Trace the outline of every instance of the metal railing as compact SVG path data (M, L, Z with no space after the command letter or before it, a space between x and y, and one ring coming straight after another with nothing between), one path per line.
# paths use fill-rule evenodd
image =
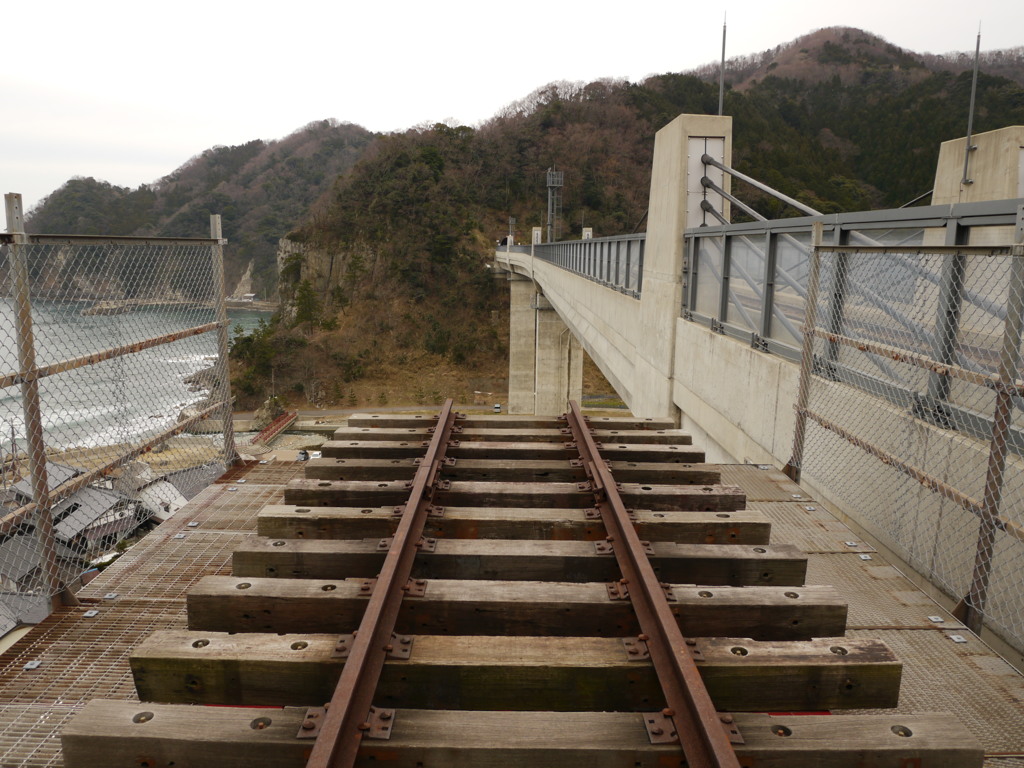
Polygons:
M268 444L282 432L298 419L298 411L285 411L250 439L252 444Z
M1013 200L827 215L687 229L682 316L726 334L749 341L756 347L797 360L802 344L801 326L807 292L812 226L820 221L826 243L841 245L861 244L872 246L962 245L1011 241L1018 202ZM934 285L947 285L946 293L955 292L955 276L927 270L911 258L902 255L894 259L891 278L900 284L919 277ZM883 300L869 285L864 300L877 303L892 322L911 331L916 325L899 302ZM962 286L963 299L985 310L1000 311L991 299L967 286ZM836 288L841 294L846 285L840 280Z
M638 299L642 288L644 252L646 239L646 234L629 235L533 245L534 256L602 285Z
M6 195L7 234L0 234L0 614L0 631L25 620L26 612L45 613L56 594L71 602L75 583L93 560L152 517L167 517L234 459L227 357L228 322L224 300L220 218L212 217L209 239L121 238L25 235L19 195ZM222 421L214 430L206 425L211 418Z
M1024 599L1020 595L1019 574L1024 566L1024 367L1021 363L1021 295L1014 282L1024 260L1024 199L815 216L695 228L685 231L681 317L803 365L796 445L788 471L811 478L824 497L836 504L962 605L970 627L990 626L1017 648L1024 648ZM621 252L592 240L533 247L536 256L582 276L638 297L643 273L623 284ZM809 302L815 253L819 254L816 296Z

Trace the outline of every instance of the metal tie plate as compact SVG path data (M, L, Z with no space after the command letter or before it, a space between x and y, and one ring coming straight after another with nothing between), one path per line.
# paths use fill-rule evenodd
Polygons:
M735 744L745 744L745 741L736 724L732 715L728 714L721 714L720 718L723 728L730 743Z
M365 725L369 726L366 729L360 728L363 732L364 738L383 740L388 740L391 736L391 731L394 719L395 709L384 709L375 707L371 707Z
M331 658L340 659L344 659L348 657L351 651L352 645L355 636L355 632L348 634L344 634L339 636L334 649L331 654Z
M425 594L427 586L427 580L423 579L410 579L402 588L407 597L423 597Z
M316 739L320 732L320 730L326 715L326 708L322 707L314 707L308 709L296 737L300 739Z
M628 586L620 581L606 584L606 588L610 600L629 600L629 593Z
M666 715L662 712L647 713L643 713L644 722L648 735L651 744L661 744L678 743L679 741L674 722L671 717Z
M626 651L628 661L646 661L650 658L650 654L648 646L646 642L637 638L623 638L622 641Z

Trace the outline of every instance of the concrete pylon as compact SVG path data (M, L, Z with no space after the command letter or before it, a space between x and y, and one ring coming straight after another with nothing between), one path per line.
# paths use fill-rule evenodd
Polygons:
M540 416L554 416L566 413L569 399L581 400L582 394L582 348L578 341L531 279L518 275L510 274L511 303L510 307L509 390L508 408L511 414L534 414Z
M969 180L965 183L963 177L964 157L967 141L966 136L941 143L932 195L931 205L937 205L1010 199L1024 197L1024 126L1010 126L1001 129L974 135L968 169Z
M629 406L637 417L673 418L678 424L680 417L679 409L673 402L673 378L676 365L676 331L681 309L685 229L714 221L704 222L705 214L699 206L706 197L723 215L728 216L728 204L702 186L701 179L705 173L728 192L729 178L702 164L701 157L705 153L731 166L732 118L727 116L681 115L656 133L640 302L641 330L634 360L636 386Z

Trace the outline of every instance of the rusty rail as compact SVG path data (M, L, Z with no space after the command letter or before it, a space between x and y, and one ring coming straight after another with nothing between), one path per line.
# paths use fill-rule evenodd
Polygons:
M619 583L632 602L641 630L638 640L646 644L668 706L650 719L661 718L650 731L653 735L663 730L669 738L677 734L689 768L739 768L739 763L724 727L732 718L717 713L670 607L668 598L652 567L627 512L610 469L599 453L599 448L576 402L572 400L566 418L591 486L615 556L624 578Z
M328 707L306 768L338 768L354 766L363 735L370 730L372 700L388 652L392 650L392 636L403 597L408 585L413 563L423 532L436 482L457 416L453 411L453 399L447 399L439 415L432 438L414 477L409 497L357 632L354 637L336 689Z

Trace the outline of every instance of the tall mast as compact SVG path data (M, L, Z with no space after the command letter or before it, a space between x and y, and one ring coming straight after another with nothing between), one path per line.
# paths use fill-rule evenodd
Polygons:
M979 28L977 36L970 103L965 151L963 176L961 184L966 185L973 184L973 180L969 176L969 161L971 153L976 147L971 144L972 136L978 75L979 69L981 26L979 21Z

